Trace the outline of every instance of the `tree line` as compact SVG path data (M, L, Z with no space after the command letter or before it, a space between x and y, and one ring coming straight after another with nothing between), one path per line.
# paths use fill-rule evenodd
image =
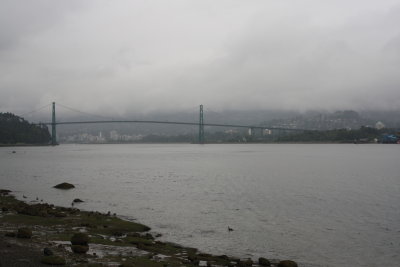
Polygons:
M32 124L22 118L11 113L0 113L0 144L48 144L52 138L46 125L42 125Z
M276 142L321 142L344 143L361 143L382 142L383 137L388 135L399 136L399 133L397 129L377 129L369 127L360 127L362 128L349 130L350 129L339 129L323 131L305 131L301 133L295 134L286 135L278 138Z

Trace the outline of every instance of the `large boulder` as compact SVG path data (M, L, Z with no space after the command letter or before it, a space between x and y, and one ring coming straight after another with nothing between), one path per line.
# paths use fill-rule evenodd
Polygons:
M86 253L89 249L89 244L88 246L89 241L89 237L87 234L83 233L75 233L71 238L71 244L72 244L71 248L74 253L82 254Z
M73 245L72 244L71 249L74 253L81 254L83 254L87 252L89 250L89 246L87 245Z
M54 188L66 190L71 189L76 187L72 184L64 182L65 183L56 184L58 185L54 186Z
M32 237L32 230L29 228L23 227L25 228L19 228L17 233L17 237L20 238L28 238L28 239Z
M54 254L52 250L46 247L45 249L44 247L43 254L46 256L52 256Z
M260 257L258 261L259 263L259 265L264 266L271 266L271 264L269 260L265 258L261 257Z
M0 189L0 195L9 195L7 194L11 193L11 191L6 189Z
M284 261L280 261L277 266L280 267L298 267L297 263L293 261L289 260L282 260Z
M80 245L87 246L89 241L89 236L87 234L83 233L75 233L71 238L71 244L74 245Z

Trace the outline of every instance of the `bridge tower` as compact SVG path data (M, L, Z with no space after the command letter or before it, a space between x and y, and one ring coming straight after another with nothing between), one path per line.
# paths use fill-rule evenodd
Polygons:
M56 119L55 106L55 102L53 102L52 105L52 125L51 123L52 128L51 143L51 145L55 146L56 144L57 146L56 133Z
M199 131L198 140L199 144L204 144L204 124L203 109L203 105L200 105L199 123Z

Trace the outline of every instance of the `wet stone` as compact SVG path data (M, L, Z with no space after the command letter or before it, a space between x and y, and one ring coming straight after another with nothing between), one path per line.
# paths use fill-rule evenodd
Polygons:
M46 256L50 256L54 254L51 249L50 249L46 247L45 249L44 247L43 254Z
M71 238L71 244L74 245L80 245L87 246L89 241L89 236L87 234L83 233L75 233Z
M259 263L259 265L264 266L271 266L271 264L269 260L265 258L261 257L260 257L258 261Z
M73 245L72 244L71 249L74 253L80 254L84 254L85 253L89 250L89 246L85 245L87 246L83 245Z
M16 237L16 233L12 232L8 232L4 234L6 235L4 236L9 237Z
M17 233L17 237L20 238L26 238L28 239L32 237L32 230L29 228L19 228Z
M280 261L277 266L280 267L298 267L297 263L293 261L289 260L282 260L284 261Z
M58 185L54 186L54 188L66 190L70 189L75 188L75 186L69 183L63 182L65 183L56 184Z

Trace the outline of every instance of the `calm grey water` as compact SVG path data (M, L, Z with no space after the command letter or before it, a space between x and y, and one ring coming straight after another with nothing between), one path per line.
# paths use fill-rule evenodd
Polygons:
M394 266L400 262L400 145L304 145L300 144L276 145L173 145L61 145L57 147L36 147L0 148L0 187L17 191L19 198L24 194L30 201L38 197L55 204L68 206L75 197L86 201L79 208L115 212L149 225L166 240L200 248L202 251L244 257L264 257L296 260L303 266ZM65 181L75 184L78 188L68 191L55 190L51 186ZM234 232L228 232L227 226L233 228Z

